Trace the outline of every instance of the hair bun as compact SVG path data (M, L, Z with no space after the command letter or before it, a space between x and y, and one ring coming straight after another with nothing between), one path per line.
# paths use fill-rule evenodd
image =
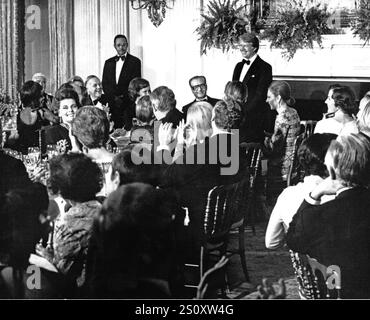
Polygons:
M294 106L296 102L295 98L291 97L286 101L286 102L288 106Z

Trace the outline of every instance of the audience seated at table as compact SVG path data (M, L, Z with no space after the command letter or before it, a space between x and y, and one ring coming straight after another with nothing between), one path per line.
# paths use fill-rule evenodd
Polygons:
M282 246L285 242L285 235L288 229L289 224L296 213L304 198L315 186L329 176L324 162L326 153L332 140L335 140L337 136L332 134L314 134L303 141L297 152L299 162L305 173L304 181L297 184L297 185L288 187L281 193L271 214L265 236L265 244L268 249L276 249ZM325 202L333 199L333 196L324 196L321 202Z
M370 217L369 213L370 201L369 185L370 179L370 138L361 133L341 136L331 142L325 160L329 176L314 188L305 198L289 226L287 237L287 245L293 251L308 255L327 267L334 265L340 267L341 285L341 298L370 298L369 274L370 254ZM327 195L334 195L336 199L322 204L323 197Z
M38 130L42 129L42 159L30 175L33 180L38 172L49 173L50 181L42 180L49 188L50 203L58 202L57 217L44 214L48 201L45 187L31 183L23 163L0 151L0 298L182 298L184 262L199 262L199 251L203 236L202 226L208 193L214 186L233 183L249 177L245 145L239 143L261 140L251 128L256 126L254 114L247 113L248 88L239 81L229 81L224 89L225 100L199 101L186 105L186 116L176 108L177 103L174 92L166 86L160 86L150 93L150 82L142 78L134 78L128 86L132 104L126 111L125 126L129 118L131 133L123 129L117 131L129 145L113 151L109 146L109 109L104 98L99 79L95 76L87 77L85 90L82 78L75 76L57 89L51 107L61 118L61 122L51 125L50 110L42 106L42 87L34 81L27 81L20 90L21 106L17 121L18 129L7 137L6 146L27 154L29 147L40 146ZM367 213L369 206L370 106L368 94L362 97L356 122L354 114L358 111L351 88L335 85L330 87L327 100L328 112L315 130L340 133L336 142L333 134L315 134L304 141L298 152L298 158L306 173L304 181L285 190L288 169L292 161L294 142L300 131L300 122L288 82L274 81L269 88L267 101L278 114L273 132L267 132L263 152L268 161L266 185L268 205L272 206L280 195L271 216L265 238L267 248L278 248L286 242L291 249L308 254L325 264L337 264L341 268L344 297L370 297L368 267L370 261L369 220ZM42 290L30 292L23 284L28 266L36 266L41 269ZM206 98L205 77L198 76L191 79L191 88L198 101ZM67 140L67 153L51 159L46 159L46 145L58 143ZM45 236L46 226L54 218L54 231ZM82 95L87 106L79 108ZM257 198L264 202L264 195L259 194ZM12 275L13 270L19 271L16 277Z

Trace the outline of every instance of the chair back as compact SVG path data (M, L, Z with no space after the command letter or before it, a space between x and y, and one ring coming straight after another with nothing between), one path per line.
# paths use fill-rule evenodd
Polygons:
M300 146L305 138L305 133L302 133L298 136L297 136L294 142L294 146L293 150L292 159L288 172L287 179L287 185L288 187L294 185L303 180L305 173L303 169L301 167L299 163L298 156L298 150Z
M262 147L260 143L247 143L245 144L246 150L246 154L248 162L249 179L250 183L250 188L254 188L255 186L256 179L261 168L262 151Z
M301 132L304 136L304 138L306 138L312 135L314 132L315 127L318 121L314 120L304 120L300 121L301 128Z
M341 289L341 278L340 267L333 265L327 267L311 257L294 252L290 250L290 254L299 289L299 293L302 299L340 299Z
M237 186L235 183L230 185L226 185L216 186L209 191L207 199L207 203L204 217L203 232L204 230L205 241L208 242L218 241L228 234L230 228L233 221L232 212L232 202L235 195L235 191Z

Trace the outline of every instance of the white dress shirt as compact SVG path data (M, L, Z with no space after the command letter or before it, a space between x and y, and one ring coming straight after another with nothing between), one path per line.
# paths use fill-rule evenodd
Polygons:
M125 60L122 61L121 57L116 63L116 84L118 84L120 76L124 63ZM124 56L126 60L127 55L125 54Z
M254 56L249 59L248 60L250 61L250 64L244 63L240 76L239 81L242 82L243 82L243 80L246 75L252 64L255 60L257 58L257 54L254 55ZM245 59L243 60L247 60L247 59Z
M286 188L280 195L271 214L265 236L265 244L268 249L276 249L282 246L285 240L285 235L288 229L290 223L304 200L308 200L309 194L323 179L316 175L305 176L304 181L297 184L297 185ZM334 199L336 197L327 195L321 198L321 203L324 203Z

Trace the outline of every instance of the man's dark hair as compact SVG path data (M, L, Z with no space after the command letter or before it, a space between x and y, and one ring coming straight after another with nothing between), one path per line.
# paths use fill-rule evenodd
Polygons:
M207 83L205 76L201 75L196 75L189 79L189 85L191 88L191 82L196 79L202 79L204 83L204 84L208 84Z
M120 38L121 38L125 39L128 44L128 42L127 37L125 35L119 34L120 35L116 35L114 39L114 46L116 44L116 40Z
M147 183L156 187L159 183L159 174L158 169L152 164L135 164L135 156L138 160L140 155L135 151L136 145L133 144L124 149L124 150L115 156L112 162L112 174L111 179L116 172L120 175L120 185L137 182Z
M135 102L138 96L139 96L139 92L140 90L150 86L150 84L148 80L138 77L136 77L130 81L128 88L128 94L131 101Z
M63 198L78 202L86 202L95 199L95 195L100 191L103 185L103 178L102 173L98 165L85 155L80 153L71 153L67 154L61 155L50 160L50 175L49 184L50 188L54 194L60 193Z
M317 175L323 178L327 178L328 174L326 166L324 162L325 160L325 156L330 145L331 141L336 139L337 135L328 133L322 134L314 134L304 140L299 148L297 153L300 164L304 170L306 176L311 175Z

